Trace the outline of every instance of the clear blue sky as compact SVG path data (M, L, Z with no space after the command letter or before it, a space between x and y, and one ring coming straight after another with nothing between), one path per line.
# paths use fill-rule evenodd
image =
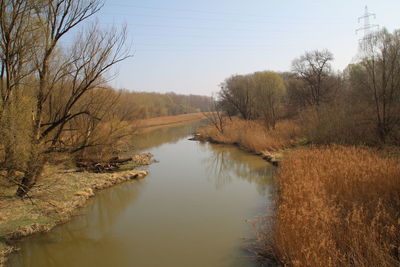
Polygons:
M218 90L218 85L227 77L233 74L241 74L264 70L283 71L290 70L291 61L308 50L327 48L335 55L334 69L341 70L352 61L357 52L358 39L362 37L362 33L356 35L355 30L363 25L357 23L357 18L363 14L365 5L378 16L371 22L387 28L391 31L400 27L400 0L290 0L205 0L199 1L167 0L107 0L104 7L97 17L102 27L109 27L115 25L127 24L134 56L118 66L119 75L111 84L115 87L138 91L152 91L163 92L174 91L178 93L210 95Z

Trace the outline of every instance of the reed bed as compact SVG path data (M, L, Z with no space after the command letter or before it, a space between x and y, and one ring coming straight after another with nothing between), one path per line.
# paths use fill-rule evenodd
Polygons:
M272 223L270 227L264 226L258 236L258 241L256 250L257 256L265 261L271 260L286 266L400 266L400 160L393 158L381 158L376 150L358 147L346 147L334 145L320 148L300 148L285 157L278 172L277 183L278 196L275 215L267 220Z
M198 130L198 134L204 138L208 138L218 143L237 144L253 152L258 153L269 151L275 151L286 148L299 141L301 135L300 132L300 128L294 121L279 121L274 129L268 129L262 121L248 121L235 118L231 120L225 118L223 132L218 131L214 126L210 125L203 127Z

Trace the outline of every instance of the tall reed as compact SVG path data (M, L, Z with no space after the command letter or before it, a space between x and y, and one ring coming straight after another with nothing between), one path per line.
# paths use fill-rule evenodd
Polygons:
M209 138L216 142L232 144L237 144L249 150L257 153L265 151L274 151L285 148L298 141L300 134L300 129L294 121L279 121L274 129L268 129L262 121L248 121L235 118L231 120L226 119L224 123L224 129L223 134L211 125L200 128L198 132L202 137Z
M284 159L278 172L278 198L270 232L260 232L257 254L267 258L272 256L283 265L292 266L400 266L400 159L381 158L375 150L363 148L337 146L337 145L319 148L301 148L291 153Z

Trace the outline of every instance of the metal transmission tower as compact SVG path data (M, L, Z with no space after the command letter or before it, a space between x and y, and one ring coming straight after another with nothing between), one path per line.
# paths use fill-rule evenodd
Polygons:
M370 19L372 16L375 20L376 18L376 14L372 13L369 12L367 6L365 6L365 11L364 15L358 18L358 23L360 23L363 19L364 21L364 26L356 30L356 34L361 31L364 31L364 36L361 40L360 38L360 44L362 45L371 38L373 31L373 29L379 29L379 25L370 23Z

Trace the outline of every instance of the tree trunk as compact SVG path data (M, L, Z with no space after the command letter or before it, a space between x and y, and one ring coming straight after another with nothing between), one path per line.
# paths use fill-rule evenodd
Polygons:
M45 164L45 158L41 155L40 154L37 147L33 147L34 152L33 150L31 153L30 159L23 178L17 190L16 195L21 198L26 196L27 194L33 187L36 183L38 178L41 174L43 170L43 168Z

